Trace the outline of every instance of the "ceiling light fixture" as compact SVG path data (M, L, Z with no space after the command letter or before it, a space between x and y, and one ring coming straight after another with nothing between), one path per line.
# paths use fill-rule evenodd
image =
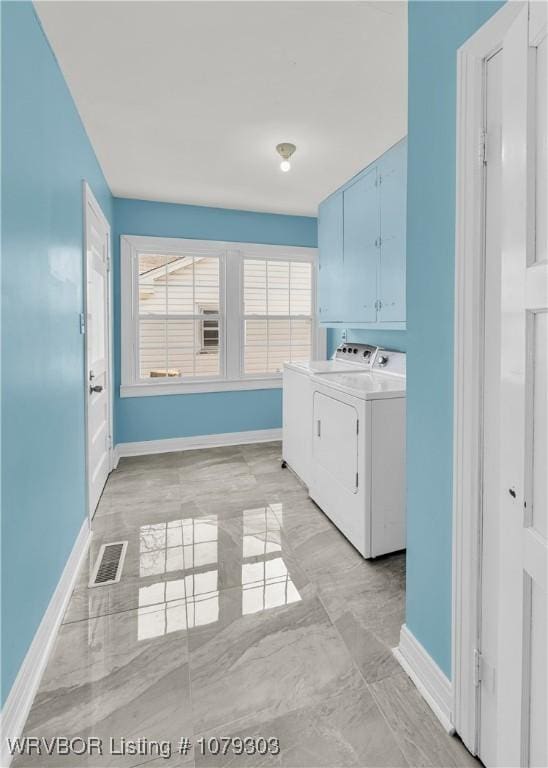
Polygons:
M282 142L276 146L276 150L282 159L280 165L280 169L284 172L288 172L291 168L291 164L289 158L293 155L296 150L296 146L294 144L286 142Z

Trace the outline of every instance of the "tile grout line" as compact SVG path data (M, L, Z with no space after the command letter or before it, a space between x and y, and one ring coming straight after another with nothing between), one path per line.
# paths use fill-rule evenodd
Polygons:
M185 588L185 612L186 620L185 641L187 657L187 677L189 689L189 693L190 721L192 725L192 734L185 735L185 738L190 738L192 742L192 759L194 767L196 763L195 754L195 734L194 701L191 668L190 630L189 625L189 621L188 600L186 594L186 586ZM184 536L182 541L183 549L182 554L184 567L185 563L185 553Z
M351 667L358 673L366 688L371 694L375 706L380 712L382 717L387 723L390 732L395 735L370 687L361 670L358 666L344 639L335 623L332 619L322 598L320 589L318 583L306 567L302 566L301 567L309 582L312 586L330 626L334 628L336 634L339 638L343 645L345 652L351 663ZM191 654L189 641L188 612L187 613L187 625L185 642L187 649L188 677L189 687L189 694L191 710L191 717L193 725L193 738L196 734L196 725L194 715L194 711L192 689L191 662ZM216 729L228 727L244 720L247 716L243 716L234 720L215 726ZM266 502L264 506L271 509L280 526L283 530L283 521L273 508L270 503ZM256 476L253 472L249 463L241 453L250 472L259 485L262 478ZM102 616L114 615L118 613L125 613L136 609L134 607L117 611L113 611ZM289 551L298 563L297 556L291 545L287 544ZM74 622L68 622L66 624L75 623L101 617L101 615L78 620ZM219 592L231 589L241 589L241 585L233 585L235 586L225 588ZM154 605L163 605L165 601L161 601L146 607L154 607ZM185 598L185 612L189 603L186 595ZM340 694L333 694L324 700L326 701ZM184 486L183 479L180 477L179 485ZM297 707L289 712L297 711L303 707Z
M321 590L315 579L310 573L306 566L301 566L315 590L318 598L327 616L330 623L339 637L345 648L354 668L355 668L370 694L375 705L381 716L385 722L391 734L392 734L406 764L403 768L407 768L409 764L396 733L394 731L378 701L369 683L366 679L350 651L341 633L332 618L322 597ZM282 526L284 521L279 521ZM288 545L291 551L293 549ZM276 517L276 512L273 510ZM390 675L385 676L390 678Z
M83 621L87 621L137 610L144 607L148 608L152 608L157 605L164 605L173 602L183 600L187 603L189 598L185 595L185 598L174 598L168 601L162 600L142 606L136 605L132 607L121 608L118 610L111 610L69 621L65 621L64 616L60 626L75 624ZM156 575L153 574L142 578L151 579L158 578L161 583L168 583L174 579L166 578L166 576L177 576L181 577L197 572L198 568L184 568L166 572ZM234 589L241 589L242 585L235 584L218 590L219 592L223 592ZM249 557L249 562L260 562L263 558L259 555ZM208 516L212 516L212 513L205 513L197 518L199 521L207 519ZM85 585L81 585L73 590L70 600L73 598L76 589L90 589ZM232 516L216 521L220 523L232 520ZM290 548L291 554L297 562L296 553ZM106 585L106 588L111 589L113 585ZM264 507L269 507L269 503L265 502ZM66 611L68 612L70 605L70 601ZM138 578L135 575L128 578ZM184 561L184 547L183 549L183 563ZM119 583L123 583L123 576ZM84 563L82 566L82 572L83 574ZM277 553L271 553L274 557ZM129 535L125 533L119 535ZM159 579L160 575L164 578ZM108 539L108 536L103 537ZM80 577L81 573L77 575Z
M357 664L336 624L332 619L322 597L320 588L316 580L310 573L306 566L300 565L314 588L318 599L327 617L329 622L334 629L341 641L351 661L352 665L359 675L371 696L374 704L387 726L401 752L405 765L401 768L408 768L410 764L407 760L406 756L398 738L379 703L370 685ZM283 520L280 520L274 509L273 511L281 526L283 526ZM289 549L295 557L297 557L291 546L288 544Z
M234 720L224 722L211 727L208 731L232 728L239 723L249 718L249 715L244 715ZM314 587L315 595L318 599L323 609L330 626L334 626L328 613L319 596L319 592L316 583L311 579L309 574L305 568L301 566L310 584ZM266 502L264 507L270 509L274 515L280 526L280 532L283 528L283 522L273 508L271 503ZM298 562L297 555L291 546L287 544L289 550L292 557ZM307 707L296 707L287 711L285 714L296 712ZM352 665L355 665L343 640L343 645ZM328 701L340 695L335 693L323 700ZM241 589L241 586L228 588L218 591L226 591L226 589ZM266 707L254 715L269 711ZM190 649L189 651L189 667L191 666ZM196 732L196 725L193 718L194 731ZM336 626L334 630L338 633Z
M284 548L300 567L308 582L312 586L314 595L317 599L327 619L328 626L335 628L335 633L342 643L344 650L351 663L351 668L358 672L360 676L358 680L362 680L366 688L371 694L373 702L377 710L379 710L383 719L387 723L389 732L395 737L396 743L399 747L399 743L397 737L389 723L370 685L365 678L355 659L341 633L331 616L322 597L320 588L316 578L312 576L308 568L300 564L293 546L289 544L287 536L284 544ZM188 608L190 600L185 594L185 598L178 598L178 601L184 600L185 604L185 612L187 619L186 634L185 641L187 657L187 677L189 688L189 703L192 734L181 734L193 739L193 748L192 759L188 761L189 765L196 762L194 747L194 739L197 735L194 707L194 701L191 668L190 630L188 624ZM105 613L72 621L66 622L66 625L81 623L83 621L92 621L98 619L138 610L139 606L131 608L122 608L118 610ZM257 713L252 713L240 717L223 724L215 726L215 729L226 728L250 718L253 722ZM258 487L264 482L265 476L276 474L274 472L256 475L252 470L244 455L244 460L251 474L254 478ZM282 532L284 524L283 518L272 509L272 504L265 501L264 507L271 509L280 526ZM342 695L340 691L326 696L318 703L322 704ZM220 593L235 589L242 590L242 585L227 586L217 592ZM305 704L300 706L296 706L289 710L288 714L300 711L306 709L309 705ZM166 604L165 600L149 604L148 608L154 608L155 605L161 606ZM134 767L141 766L145 766L153 761L155 757L142 763L138 763ZM99 519L103 520L107 517L119 514L119 512L114 512L107 515L102 515ZM408 764L405 754L400 748L406 767ZM270 709L266 706L260 710L260 713L265 713ZM177 576L181 571L168 572ZM185 564L184 551L183 547L183 565ZM183 574L187 572L185 568L181 569ZM211 732L214 728L209 728L207 732ZM182 479L179 484L184 487ZM74 594L74 590L70 599L72 600ZM220 483L222 493L222 479ZM229 496L231 491L226 491ZM164 578L163 581L170 581ZM190 573L194 570L190 568ZM232 519L229 516L227 520ZM272 717L270 719L276 719Z
M348 652L357 671L371 696L376 708L385 722L399 749L405 762L405 766L401 768L407 768L411 765L407 760L405 753L401 745L397 734L392 727L378 701L371 684L368 682L360 668L350 652L346 643L335 622L332 622L334 628ZM320 594L322 593L318 593L318 597L329 617L329 614ZM380 678L384 680L392 676L388 675L384 678Z

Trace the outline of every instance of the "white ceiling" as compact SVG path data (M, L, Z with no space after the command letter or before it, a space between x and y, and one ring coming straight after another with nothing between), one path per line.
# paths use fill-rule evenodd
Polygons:
M407 10L405 2L185 2L65 2L48 1L34 3L58 59L106 177L115 196L252 210L316 215L318 202L406 134L407 94ZM285 140L298 145L291 172L281 173L274 145Z

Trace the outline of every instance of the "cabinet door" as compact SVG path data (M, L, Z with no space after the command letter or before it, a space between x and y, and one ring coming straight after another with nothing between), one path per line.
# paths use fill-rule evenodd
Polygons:
M344 489L355 493L357 489L358 465L358 436L357 423L358 415L354 406L316 391L313 396L313 416L314 422L313 445L313 459L320 471L330 477L338 485Z
M318 310L319 320L323 322L329 321L333 322L344 319L339 312L341 305L341 286L343 266L343 193L336 193L321 203L319 207L318 230L319 263L318 282Z
M406 143L402 142L384 156L379 168L380 178L380 199L381 241L379 275L379 309L378 320L382 322L406 321L405 294L406 228Z
M379 224L379 200L377 182L377 170L374 166L344 191L344 318L345 322L375 322L377 318L376 302L377 298L377 279Z

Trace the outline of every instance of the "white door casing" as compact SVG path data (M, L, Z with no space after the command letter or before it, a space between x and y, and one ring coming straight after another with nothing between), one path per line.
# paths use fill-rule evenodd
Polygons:
M484 321L483 444L482 462L483 472L481 539L480 550L481 554L480 603L482 611L477 650L481 652L481 676L478 753L485 766L496 765L496 690L495 681L498 646L497 617L497 600L490 599L497 593L498 569L499 494L500 396L500 353L501 347L500 324L501 221L502 205L501 185L502 163L501 129L502 125L502 67L503 51L499 50L485 62L485 116L484 131L486 139L485 178L485 261Z
M485 365L484 322L485 302L485 197L486 187L485 158L489 153L485 138L487 61L498 53L503 55L504 36L521 9L517 3L507 3L488 20L457 52L457 145L456 174L457 178L455 268L454 417L452 599L452 635L453 725L472 754L478 754L480 697L478 683L481 597L481 549L484 434L483 393Z
M94 514L109 473L112 467L112 416L111 393L111 345L110 298L111 294L110 275L110 226L88 185L84 183L85 261L85 378L87 450L88 506L90 518Z
M503 64L502 195L501 333L500 506L499 616L500 647L498 668L497 717L498 765L543 767L548 765L547 657L548 653L548 487L548 387L547 364L548 349L548 264L546 246L546 87L546 4L534 3L523 8L506 34Z

